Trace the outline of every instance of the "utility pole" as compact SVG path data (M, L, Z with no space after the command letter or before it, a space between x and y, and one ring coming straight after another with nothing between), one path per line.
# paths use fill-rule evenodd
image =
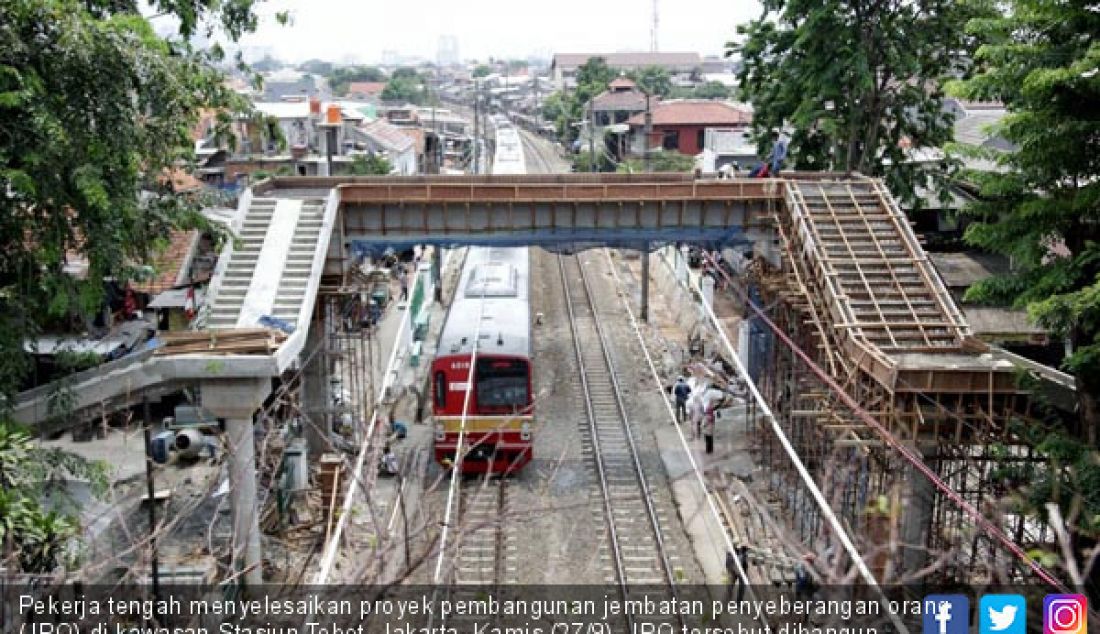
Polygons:
M474 124L473 147L473 172L475 175L479 173L479 103L480 99L479 80L475 79L474 102Z
M652 131L652 115L650 105L650 96L647 92L646 97L646 109L644 119L644 131L643 148L644 168L647 173L651 171L650 143Z
M159 574L159 561L156 534L156 512L155 507L156 501L153 471L154 467L151 449L151 429L152 423L150 413L150 406L147 394L142 394L143 413L143 430L146 452L146 479L148 503L150 552L151 558L151 575L153 596L155 600L160 601Z
M658 52L658 0L652 0L652 14L651 37L650 46L651 52Z
M589 156L590 172L597 172L595 153L595 123L594 104L592 99L589 99L589 106L590 123L589 128Z
M440 170L439 167L439 143L440 141L436 123L436 106L435 77L434 70L429 82L429 97L431 101L431 122L434 140L433 144L432 163L433 169L432 173L438 174Z
M536 132L541 132L541 110L539 104L539 77L537 72L534 73L534 87L535 109Z

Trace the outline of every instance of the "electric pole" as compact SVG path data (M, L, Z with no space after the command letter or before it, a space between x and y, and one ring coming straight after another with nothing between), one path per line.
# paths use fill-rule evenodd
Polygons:
M595 123L594 102L590 98L589 103L590 126L589 124L589 154L590 172L597 172L595 153Z
M475 78L474 103L474 124L473 147L473 174L479 174L479 104L480 98L479 81Z
M658 52L658 0L652 0L652 19L650 43L651 52Z
M650 105L650 96L647 92L646 97L646 109L644 119L644 131L643 148L644 168L647 173L651 171L651 166L650 145L652 130L652 115Z

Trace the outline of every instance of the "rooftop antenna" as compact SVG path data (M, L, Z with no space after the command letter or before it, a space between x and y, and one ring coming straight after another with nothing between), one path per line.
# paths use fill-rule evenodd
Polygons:
M658 0L652 0L652 21L650 37L650 48L651 52L658 52L658 26L659 22L658 15Z

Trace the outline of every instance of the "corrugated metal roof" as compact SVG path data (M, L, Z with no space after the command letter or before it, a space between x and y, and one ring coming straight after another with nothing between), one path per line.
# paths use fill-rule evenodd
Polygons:
M395 152L403 152L413 147L414 140L402 133L400 129L381 119L361 125L358 129L371 140L386 149Z

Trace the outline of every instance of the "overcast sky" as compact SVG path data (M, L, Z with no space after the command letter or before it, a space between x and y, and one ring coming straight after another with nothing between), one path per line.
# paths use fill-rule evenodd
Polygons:
M525 0L270 0L261 4L262 21L258 31L241 40L250 56L265 50L289 62L317 58L335 61L380 61L385 49L435 60L440 34L457 36L461 58L515 57L560 52L608 52L649 49L652 0L550 0L538 3ZM735 26L759 15L758 0L660 0L658 43L661 51L692 51L706 54L722 53L724 43L734 36ZM289 9L292 23L283 27L274 20L274 13Z

